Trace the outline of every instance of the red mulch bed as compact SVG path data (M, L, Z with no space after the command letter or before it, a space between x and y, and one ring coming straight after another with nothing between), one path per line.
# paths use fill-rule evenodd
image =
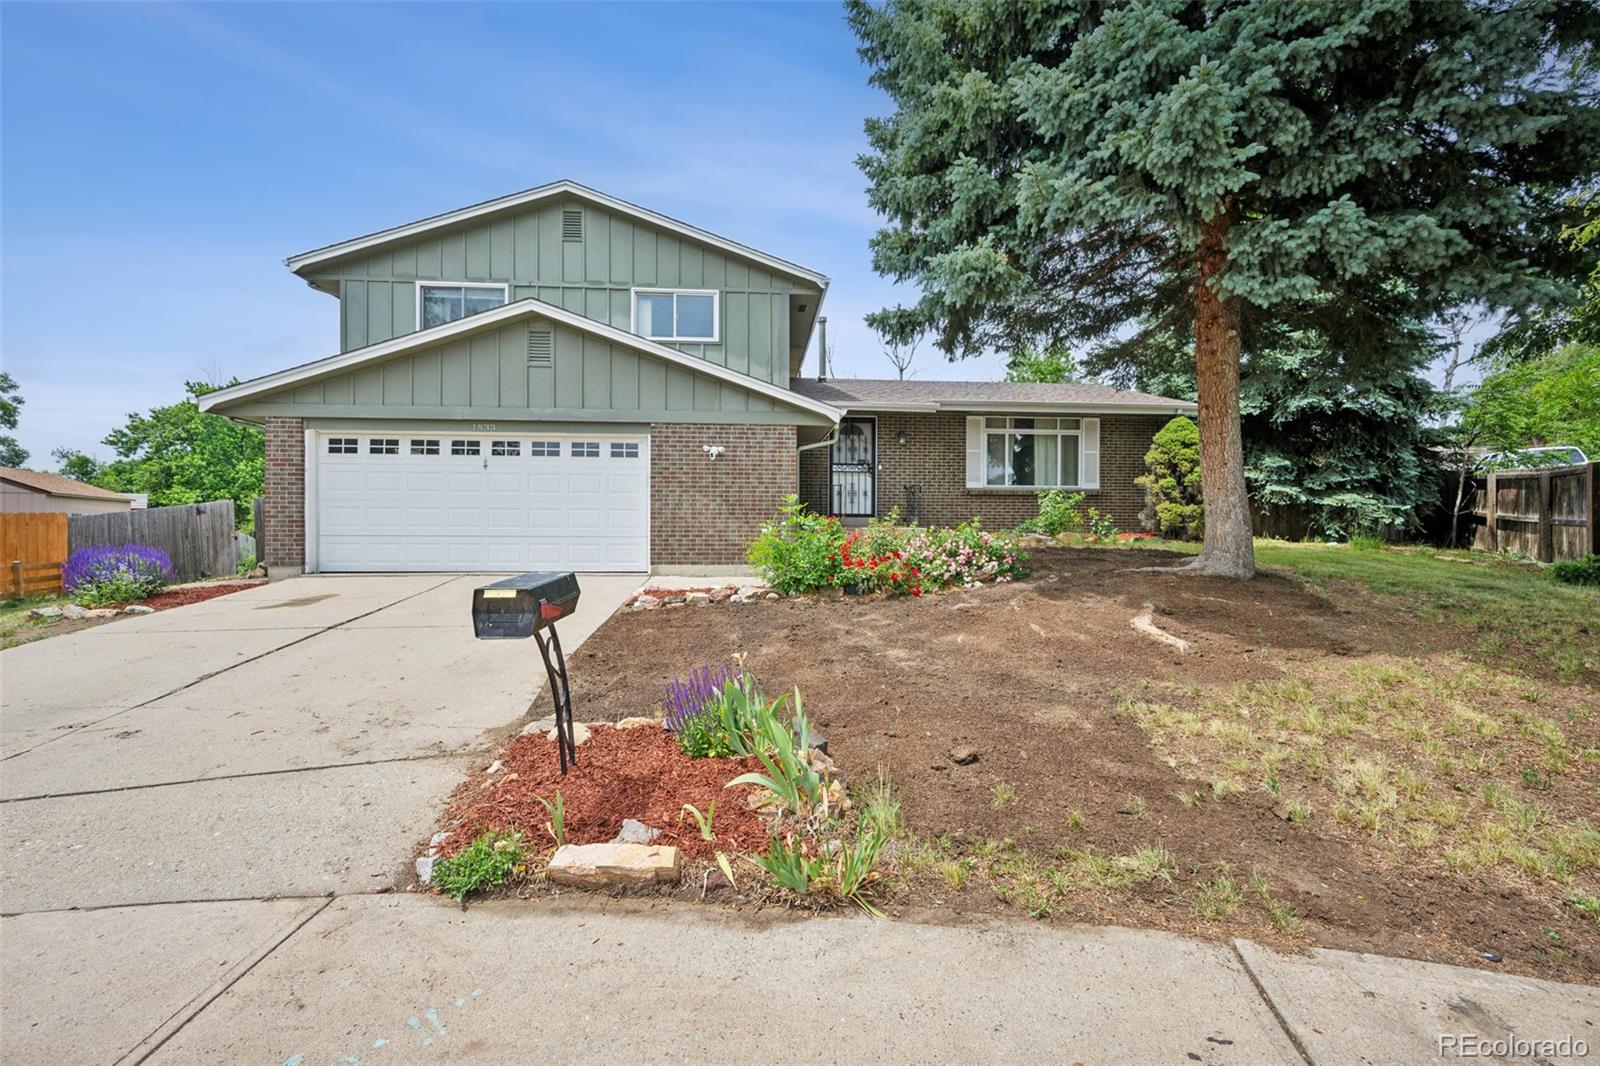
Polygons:
M259 582L191 586L173 589L159 593L137 602L158 611L200 602L253 587L261 583ZM118 604L119 609L127 604Z
M454 855L484 830L519 828L535 844L550 842L544 827L549 815L540 798L553 801L558 789L564 800L566 842L578 844L606 842L615 839L625 817L662 831L657 843L677 846L687 859L709 859L717 852L760 852L767 843L767 827L746 805L753 786L724 789L727 782L749 770L762 770L757 759L690 758L682 753L674 736L657 727L645 726L623 729L592 725L590 739L577 749L578 764L562 777L556 745L543 734L518 736L500 756L504 769L492 775L477 774L453 796L445 821L453 827L439 849L442 856ZM681 810L689 802L705 813L714 800L716 807L712 826L716 841L703 840L693 817Z

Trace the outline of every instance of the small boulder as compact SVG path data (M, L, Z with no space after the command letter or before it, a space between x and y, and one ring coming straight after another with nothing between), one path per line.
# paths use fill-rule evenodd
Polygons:
M738 589L737 595L741 600L746 601L752 600L762 593L764 590L756 586L744 586Z
M957 765L969 765L979 760L979 753L971 747L966 745L957 745L950 750L949 755L950 761Z
M729 597L727 601L731 604L741 604L747 602L746 598L736 593Z
M64 612L62 607L54 605L50 605L33 609L28 612L29 617L37 619L52 619L62 617Z
M656 883L677 883L681 873L681 856L678 849L669 846L614 842L582 845L564 845L557 849L550 862L547 875L551 882L585 888L646 885Z
M154 609L145 605L137 604L131 604L123 608L122 613L126 615L145 615L154 613Z
M622 719L616 723L615 728L620 729L626 729L644 727L658 727L662 724L658 718L643 716L630 716Z
M620 830L614 841L619 843L652 844L661 834L661 830L646 825L634 819L627 818L622 821Z
M70 620L80 620L89 617L89 611L77 604L73 603L69 603L61 606L61 615Z
M686 603L691 606L702 606L709 605L711 601L710 593L696 591L687 593L685 599Z
M779 594L775 592L770 591L765 594L765 599L769 601L776 601L781 598Z
M687 598L683 595L668 595L661 601L667 606L674 606L684 604Z
M653 595L647 594L640 594L634 602L634 607L647 610L661 607L661 600Z
M555 720L553 714L529 723L521 729L521 735L529 735L541 733L553 742L555 738ZM586 742L590 735L589 727L582 723L573 724L573 738L575 746L581 746Z
M114 608L96 608L85 611L85 617L91 619L106 619L116 617L120 611Z
M714 603L718 603L726 601L733 595L735 591L732 587L725 586L720 588L712 590L709 594L710 601Z
M415 869L419 882L423 884L431 883L436 858L432 854L415 859Z

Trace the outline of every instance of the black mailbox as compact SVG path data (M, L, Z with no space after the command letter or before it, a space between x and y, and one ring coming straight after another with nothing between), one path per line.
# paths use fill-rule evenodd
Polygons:
M555 623L574 612L578 603L580 592L576 575L569 572L529 572L476 589L473 596L472 613L475 636L480 639L501 639L534 638L547 671L555 710L555 735L563 775L576 759L570 688L563 654Z
M472 608L475 636L480 639L514 639L532 637L535 631L552 625L575 610L580 593L576 575L569 572L531 572L475 589Z

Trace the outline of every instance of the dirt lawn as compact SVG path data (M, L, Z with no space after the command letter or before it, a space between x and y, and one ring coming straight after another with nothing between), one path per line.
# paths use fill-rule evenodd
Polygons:
M1250 583L1129 570L1179 557L1155 550L1047 549L1033 553L1034 574L1019 582L920 599L814 599L618 613L572 657L574 695L580 719L610 720L655 710L667 679L742 653L770 692L800 687L810 716L854 784L885 778L902 804L911 839L899 848L900 909L946 915L1014 908L1036 915L1366 950L1592 982L1600 972L1600 835L1591 823L1600 789L1600 702L1592 689L1511 674L1464 659L1465 634L1409 614L1402 602L1352 590L1328 600L1295 577L1267 574ZM1149 602L1160 627L1193 643L1187 655L1139 635L1128 622ZM978 757L958 766L951 751L964 745Z

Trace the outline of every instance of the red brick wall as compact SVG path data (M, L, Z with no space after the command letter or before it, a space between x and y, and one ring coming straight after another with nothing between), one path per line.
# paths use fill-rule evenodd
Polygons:
M881 515L898 506L907 518L907 486L921 486L923 525L953 525L977 515L991 528L1008 528L1038 513L1034 490L965 488L965 416L958 413L885 413L877 416L879 465L876 510ZM1110 514L1120 530L1141 530L1140 512L1145 505L1144 492L1132 480L1143 471L1143 459L1154 433L1171 418L1167 416L1104 415L1100 417L1100 489L1086 491L1086 503ZM801 498L815 511L828 513L828 449L816 449L800 455ZM901 446L896 437L903 429L908 442Z
M789 425L652 424L651 428L651 562L656 568L677 564L744 565L747 545L763 522L775 514L783 496L797 492L796 427ZM726 450L713 461L702 448L707 445L722 445Z
M270 567L298 568L305 564L305 444L303 419L270 415L266 423L264 506L266 528L264 543L257 530L259 561Z

